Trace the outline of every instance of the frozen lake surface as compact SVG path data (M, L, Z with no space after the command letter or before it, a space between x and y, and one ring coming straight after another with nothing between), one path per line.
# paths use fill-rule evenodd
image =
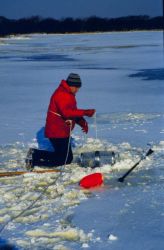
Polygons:
M0 38L0 111L1 115L0 124L1 133L0 142L0 163L1 171L25 170L24 159L29 146L37 146L35 138L36 133L44 124L50 96L61 80L66 78L71 71L80 74L83 84L77 96L78 108L96 108L96 117L88 119L90 129L87 137L83 136L78 126L73 133L76 143L75 154L85 151L100 150L113 150L120 154L120 159L113 167L106 165L96 170L80 168L75 164L65 167L63 174L44 174L40 175L32 174L11 178L0 178L0 225L1 237L21 249L69 249L76 250L86 248L93 250L143 249L150 250L154 249L163 250L164 219L163 186L164 177L163 173L164 131L164 64L162 42L162 32L140 32L63 35L31 35L6 38ZM78 183L83 176L95 171L104 173L104 186L95 190L83 190L79 188ZM127 179L124 184L118 183L117 178L138 161L142 155L143 151L151 146L155 152L151 156L146 158ZM23 215L19 213L29 207Z

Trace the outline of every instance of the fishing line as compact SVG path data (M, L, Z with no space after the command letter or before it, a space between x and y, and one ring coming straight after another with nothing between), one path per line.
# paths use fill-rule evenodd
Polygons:
M93 117L94 119L93 125L95 129L95 138L97 141L98 137L97 122L96 111ZM86 143L87 145L87 137L88 137L86 133L84 133L82 137L82 145L83 149Z
M82 142L80 146L78 147L80 148L84 148L87 143L87 134L83 133L82 138Z
M28 206L22 211L17 215L12 217L12 218L3 225L0 229L0 233L2 233L2 232L5 228L5 227L9 225L9 223L10 223L21 216L27 211L33 208L33 207L38 201L42 199L43 196L46 192L49 187L54 185L58 179L62 176L63 172L61 172L63 171L59 172L59 174L52 183L48 184L43 190L39 196ZM70 126L70 130L68 143L67 152L64 165L61 168L62 171L63 169L66 165L66 163L68 159L69 150L71 139L71 123ZM20 202L16 205L18 205L22 202Z
M68 142L67 151L67 152L64 165L62 166L61 170L63 170L63 169L66 165L66 163L68 159L69 150L71 141L71 136L72 132L71 134L72 121L70 120L69 119L70 125L69 138Z
M94 117L94 121L95 131L96 141L98 139L98 135L97 124L97 116L95 111Z
M59 172L59 174L52 183L48 184L43 190L39 196L28 206L22 211L18 214L19 215L14 216L1 227L0 232L1 234L2 232L5 228L5 227L9 225L9 223L10 223L21 216L27 211L33 208L33 207L38 201L42 199L43 196L46 192L49 187L54 185L59 178L64 174L62 171L65 167L68 159L69 151L71 140L71 127L72 123L70 123L69 139L68 141L67 152L64 165L60 168L61 172ZM95 124L96 138L97 140L97 122L96 113L95 115ZM17 204L18 206L21 202Z

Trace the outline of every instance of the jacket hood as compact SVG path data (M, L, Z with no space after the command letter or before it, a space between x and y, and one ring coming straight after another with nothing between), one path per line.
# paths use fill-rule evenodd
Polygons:
M65 80L62 80L59 86L59 88L61 88L72 94L70 87Z

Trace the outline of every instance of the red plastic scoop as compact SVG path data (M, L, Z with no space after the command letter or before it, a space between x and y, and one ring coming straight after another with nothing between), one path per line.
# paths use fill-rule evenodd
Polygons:
M80 180L79 185L84 188L93 188L99 186L101 186L103 183L103 175L100 173L95 173L88 175L84 177Z

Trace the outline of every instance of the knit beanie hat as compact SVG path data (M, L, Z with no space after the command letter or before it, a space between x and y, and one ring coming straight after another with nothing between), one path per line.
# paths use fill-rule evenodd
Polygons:
M69 86L80 87L81 87L82 83L81 82L80 76L79 75L74 73L70 73L66 81Z

